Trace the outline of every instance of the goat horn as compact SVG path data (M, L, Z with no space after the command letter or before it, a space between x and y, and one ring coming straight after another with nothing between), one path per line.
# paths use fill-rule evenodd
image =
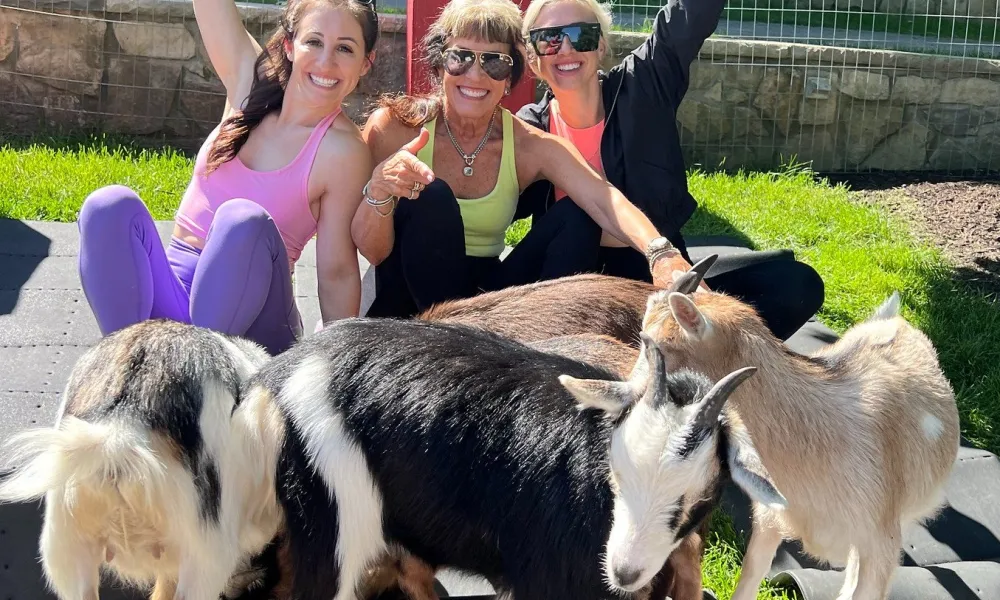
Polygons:
M651 400L654 405L658 405L667 399L665 358L655 341L645 332L640 332L640 339L643 345L644 354L647 364L647 398L650 391L652 392Z
M727 399L736 388L756 372L756 367L745 367L729 374L717 382L702 400L702 406L695 418L695 425L699 427L713 427Z
M710 268L714 265L718 257L715 253L704 258L693 265L691 269L675 280L668 290L670 292L678 292L688 295L694 292L698 287Z

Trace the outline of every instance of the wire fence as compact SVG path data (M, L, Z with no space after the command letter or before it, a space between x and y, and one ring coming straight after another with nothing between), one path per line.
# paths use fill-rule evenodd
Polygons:
M768 168L783 162L806 162L819 171L846 172L889 171L1000 172L1000 61L997 0L729 0L714 35L704 46L678 117L683 146L690 162L709 168ZM657 0L634 0L613 5L616 25L623 30L648 31L661 3Z
M1000 172L1000 46L998 0L729 0L716 30L693 67L688 91L677 118L689 163L709 168L771 169L789 161L808 162L818 171L925 170L952 172ZM218 122L225 100L223 89L206 57L190 0L0 0L0 128L29 133L43 129L91 130L162 137L181 147L195 148ZM378 94L405 89L406 55L405 0L379 0L382 28L375 69L348 101L348 112L360 122ZM616 57L641 44L664 0L613 2ZM280 4L258 1L238 4L248 31L262 44L276 27Z
M18 134L62 132L100 132L160 138L189 151L195 149L221 118L226 101L224 88L208 58L190 0L0 0L0 130ZM387 59L378 62L346 104L348 113L360 120L373 99L381 92L401 91L405 82L406 16L389 11L381 16L380 39L376 52ZM256 1L237 3L247 32L263 47L277 27L282 1Z

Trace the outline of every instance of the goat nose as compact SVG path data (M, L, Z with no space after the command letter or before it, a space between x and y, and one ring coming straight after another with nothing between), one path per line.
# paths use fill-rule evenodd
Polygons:
M637 569L628 567L619 567L614 571L618 584L623 587L628 587L635 583L640 577L641 571Z

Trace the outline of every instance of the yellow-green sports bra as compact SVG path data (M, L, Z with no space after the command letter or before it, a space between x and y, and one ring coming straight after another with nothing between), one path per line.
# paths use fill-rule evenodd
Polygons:
M489 194L480 198L468 199L459 198L458 203L463 221L466 251L466 255L478 257L498 257L505 249L505 231L512 222L520 193L515 164L513 125L513 117L508 110L501 108L503 128L503 140L502 155L497 183ZM425 125L430 135L428 143L418 152L417 158L433 169L434 142L437 118Z

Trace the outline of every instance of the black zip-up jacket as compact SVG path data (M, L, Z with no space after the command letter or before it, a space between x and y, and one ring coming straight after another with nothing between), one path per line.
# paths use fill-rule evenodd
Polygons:
M686 249L680 230L696 210L697 203L688 190L684 163L676 122L676 111L688 88L690 68L706 38L716 29L726 0L670 0L657 14L652 33L642 44L606 73L599 73L605 110L605 128L601 142L602 163L607 179L647 216L660 233L668 238L686 256ZM526 105L516 113L523 121L549 132L549 103L553 97L549 89L540 102ZM549 206L554 199L554 186L548 181L539 181L528 187L520 197L527 206Z

